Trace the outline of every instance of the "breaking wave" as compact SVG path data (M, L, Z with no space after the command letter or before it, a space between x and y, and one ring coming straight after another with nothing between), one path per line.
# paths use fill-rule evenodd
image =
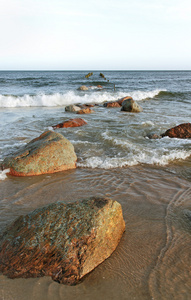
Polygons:
M84 92L79 92L69 91L63 94L61 93L57 93L48 95L46 94L30 95L26 94L22 96L6 95L0 95L0 107L5 108L12 107L50 107L65 106L70 104L81 103L102 103L105 101L114 101L123 97L127 96L131 96L134 100L139 101L147 99L151 99L158 95L162 91L158 89L151 91L140 91L140 90L129 92L110 92L102 90L98 92L91 89L91 90Z
M134 155L130 155L129 157L100 157L96 156L89 158L86 159L82 162L78 162L77 165L78 167L93 168L99 168L108 169L129 166L134 166L140 164L154 165L163 166L167 165L171 162L175 161L176 160L184 160L190 156L191 156L191 151L182 151L174 150L170 153L166 154L163 153L162 156L159 150L154 152L150 151L143 153L138 153Z

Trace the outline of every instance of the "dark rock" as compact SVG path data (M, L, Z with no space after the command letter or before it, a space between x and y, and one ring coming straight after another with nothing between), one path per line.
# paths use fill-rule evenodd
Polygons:
M167 136L171 138L175 138L186 139L191 138L191 123L185 123L181 124L172 128L167 130L165 133L161 134L162 138L163 137Z
M58 128L64 128L73 127L77 127L82 126L87 124L87 122L80 118L74 118L76 119L71 119L64 122L58 124L54 126L53 125L53 129Z
M93 72L91 72L86 75L84 76L87 78L88 78L93 75Z
M143 109L132 99L128 99L123 101L121 111L134 112L141 112Z
M117 101L120 105L121 107L123 102L125 100L132 100L134 99L130 96L125 96L127 97L124 97L120 99L117 100Z
M105 80L105 77L103 73L100 73L100 77L104 78Z
M125 229L121 206L117 201L105 198L94 198L96 197L78 202L66 204L60 202L51 204L45 207L40 208L25 216L21 216L12 224L8 227L0 239L0 271L5 275L11 278L50 276L57 282L72 285L78 283L80 279L109 257L116 248L120 240Z
M28 176L44 174L49 173L53 173L65 170L72 169L76 167L76 162L77 158L74 149L73 145L65 138L61 134L50 131L46 131L37 138L33 140L23 147L16 153L9 157L5 158L2 164L4 169L9 168L10 170L10 175L19 176Z

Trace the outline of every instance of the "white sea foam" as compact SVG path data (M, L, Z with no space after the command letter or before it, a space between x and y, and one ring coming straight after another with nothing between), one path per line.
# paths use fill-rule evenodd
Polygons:
M147 122L143 122L140 124L144 127L150 126L154 126L154 123L151 121L145 121Z
M2 171L0 171L0 180L5 180L7 178L6 174L10 172L10 169L6 169Z
M127 96L132 96L134 100L140 101L148 98L152 98L159 94L161 90L157 89L152 91L142 91L124 92L120 92L116 93L105 91L104 90L100 92L88 91L80 95L79 92L70 91L63 94L59 93L51 94L53 95L40 94L32 96L27 94L22 96L0 95L0 107L48 107L65 106L70 104L81 103L90 103L94 102L97 103L101 103L105 101L114 101L123 97Z
M158 165L163 166L168 164L176 160L184 160L190 156L191 156L191 149L185 149L184 145L189 145L190 141L186 140L175 139L169 139L157 140L160 144L157 148L153 148L153 144L150 148L149 146L145 147L142 145L126 139L109 136L109 131L104 131L101 135L104 141L111 143L112 147L116 148L118 154L113 157L105 156L97 156L89 157L85 159L77 164L79 167L96 168L100 168L107 169L127 166L131 166L141 164ZM118 149L121 148L122 152ZM179 149L175 148L178 147Z

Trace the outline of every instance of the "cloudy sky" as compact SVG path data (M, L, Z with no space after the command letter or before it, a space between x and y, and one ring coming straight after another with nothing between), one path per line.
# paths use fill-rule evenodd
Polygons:
M191 0L86 0L0 0L0 36L1 40L0 53L0 70L7 70L86 70L145 70L177 69L191 70Z

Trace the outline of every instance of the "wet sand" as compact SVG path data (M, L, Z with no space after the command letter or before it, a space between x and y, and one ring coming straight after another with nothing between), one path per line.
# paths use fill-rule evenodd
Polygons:
M81 283L75 286L67 286L56 283L49 277L25 279L10 279L0 274L0 299L29 300L52 300L65 299L69 300L88 299L94 300L101 299L118 299L122 300L129 299L157 299L191 299L191 258L190 254L191 242L191 186L190 181L185 180L161 168L137 166L133 167L106 170L96 169L77 169L56 174L25 178L10 177L4 181L0 181L0 208L1 212L0 225L1 233L17 216L25 214L41 206L58 201L71 202L94 195L107 196L121 203L126 224L126 230L119 245L110 258L100 265L92 272L83 279Z

